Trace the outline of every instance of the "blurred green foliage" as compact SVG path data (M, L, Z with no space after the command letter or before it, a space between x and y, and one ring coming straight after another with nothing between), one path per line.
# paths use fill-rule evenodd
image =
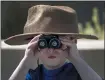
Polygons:
M80 23L78 24L79 28L79 32L83 34L88 34L95 35L100 39L104 39L104 24L101 25L99 22L101 21L99 19L98 8L94 7L96 8L93 8L92 19L93 24L92 26L91 21L86 22L85 26L83 27L84 26Z

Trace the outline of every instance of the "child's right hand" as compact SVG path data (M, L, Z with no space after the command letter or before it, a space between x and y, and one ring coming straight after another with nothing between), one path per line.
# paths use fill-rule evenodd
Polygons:
M27 47L25 51L25 54L23 59L27 62L25 64L28 68L32 69L35 69L38 65L37 66L37 61L39 57L38 44L39 37L42 35L38 35L36 36L29 42Z

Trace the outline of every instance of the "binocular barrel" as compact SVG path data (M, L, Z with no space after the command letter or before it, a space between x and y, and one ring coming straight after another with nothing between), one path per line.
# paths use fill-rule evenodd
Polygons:
M59 37L51 36L48 36L40 38L38 42L38 46L40 49L45 48L60 48L61 46L61 41L57 38Z

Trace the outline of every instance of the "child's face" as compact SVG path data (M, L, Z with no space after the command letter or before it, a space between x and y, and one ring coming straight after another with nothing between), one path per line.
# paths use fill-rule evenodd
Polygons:
M54 68L52 67L57 67L64 64L68 56L68 51L67 46L63 44L61 48L59 49L48 48L42 49L40 51L40 58L41 62L45 65L44 66L50 67Z

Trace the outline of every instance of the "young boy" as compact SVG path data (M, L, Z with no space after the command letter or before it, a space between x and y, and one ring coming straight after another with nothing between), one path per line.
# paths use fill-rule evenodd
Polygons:
M29 9L28 16L26 24L24 28L24 34L21 34L13 36L4 41L9 44L19 44L28 43L27 47L25 51L25 54L23 58L9 79L10 80L103 80L80 56L76 45L77 44L77 40L78 38L82 38L97 39L97 37L91 35L87 35L79 34L78 31L78 27L76 13L72 8L64 6L59 6L41 5L37 5L35 6L34 6ZM39 59L42 63L43 64L39 64ZM67 62L67 60L70 60L70 62ZM31 41L29 40L32 39Z

